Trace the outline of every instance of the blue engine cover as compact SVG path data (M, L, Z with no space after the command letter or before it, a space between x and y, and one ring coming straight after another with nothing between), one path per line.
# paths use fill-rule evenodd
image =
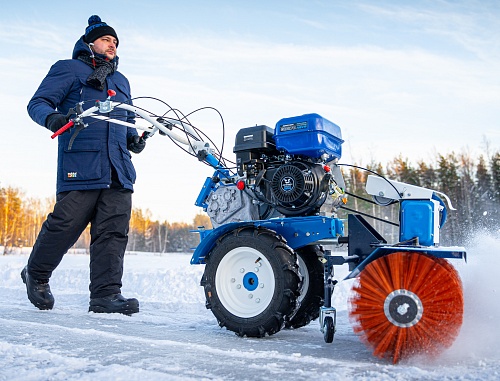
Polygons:
M341 158L341 144L343 143L340 127L317 114L313 113L299 116L281 119L277 122L274 134L277 149L284 150L289 153L307 156L316 159L320 158L324 154L328 155L327 161Z

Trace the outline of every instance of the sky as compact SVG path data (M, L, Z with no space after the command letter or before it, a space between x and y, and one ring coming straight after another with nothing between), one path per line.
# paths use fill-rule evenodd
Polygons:
M140 2L98 3L67 1L20 1L3 4L0 16L0 108L3 143L0 152L0 186L21 188L28 197L48 198L55 194L57 142L50 140L50 132L33 122L26 113L26 105L52 64L58 60L70 58L74 44L83 33L90 15L97 14L117 31L119 38L119 69L130 80L133 97L155 97L186 114L206 106L215 107L223 117L224 129L218 114L209 110L195 113L191 120L221 148L224 130L224 157L232 160L235 135L240 128L263 124L273 127L279 119L309 113L317 113L340 126L344 141L342 163L365 165L373 161L387 163L399 155L414 163L422 159L432 165L438 153L469 153L473 158L500 150L500 3L496 1L210 1L145 1ZM141 154L133 157L138 175L135 187L134 206L151 212L154 219L191 222L195 214L202 210L193 205L204 180L212 171L179 149L166 138L155 135ZM156 113L164 113L167 107L159 102L137 100L135 104Z

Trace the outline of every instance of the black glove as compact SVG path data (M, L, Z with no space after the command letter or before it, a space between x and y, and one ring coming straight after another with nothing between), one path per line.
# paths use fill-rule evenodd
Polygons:
M46 119L45 125L50 131L55 132L68 123L68 122L67 118L63 115L59 113L53 113L55 114L50 114Z
M139 135L129 136L127 143L127 148L128 150L134 152L132 153L138 154L145 148L146 142L143 138L138 136Z

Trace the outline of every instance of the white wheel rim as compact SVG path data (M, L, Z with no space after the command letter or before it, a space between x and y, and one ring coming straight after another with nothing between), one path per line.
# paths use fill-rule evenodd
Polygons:
M248 318L256 316L264 311L268 306L272 299L275 288L275 274L267 258L257 250L252 248L243 246L234 249L230 251L223 257L218 266L215 278L215 283L218 296L223 306L233 315L243 318Z

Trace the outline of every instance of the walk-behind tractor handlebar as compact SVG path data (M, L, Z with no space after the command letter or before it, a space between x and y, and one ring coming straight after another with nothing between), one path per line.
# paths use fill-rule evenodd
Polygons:
M440 247L440 231L446 220L447 208L455 210L447 196L434 190L390 180L372 172L367 180L366 189L374 204L384 206L395 204L399 206L399 225L399 234L396 243L390 243L364 218L367 214L347 208L347 196L358 197L346 190L339 162L343 142L340 127L315 113L280 120L274 128L263 125L240 129L235 138L236 169L227 168L221 150L217 155L206 139L201 139L200 131L183 119L158 116L132 105L110 101L114 94L110 91L107 99L83 111L82 104L77 105L74 119L52 136L56 136L75 126L74 135L87 125L84 119L93 118L145 130L144 139L158 132L190 148L190 152L215 169L214 175L206 179L194 204L203 208L210 218L212 229L199 228L200 242L191 259L191 264L205 264L201 285L205 289L206 307L212 310L220 325L241 336L258 337L275 334L284 327L299 328L318 318L326 343L333 342L337 312L330 302L335 285L333 266L348 264L350 273L346 278L357 278L349 306L349 313L355 329L373 349L374 355L396 361L418 354L434 354L451 345L460 330L463 312L463 298L461 282L457 272L446 259L466 258L464 247ZM127 110L150 124L145 127L109 117L114 108ZM336 255L325 246L347 245L347 255ZM346 224L336 213L341 209L351 211Z
M94 106L89 108L84 111L82 106L84 102L78 103L73 111L76 116L52 135L52 139L62 134L73 127L76 127L75 134L89 125L84 122L84 118L91 118L99 120L103 120L128 127L139 129L144 131L142 137L146 139L152 136L158 131L163 135L169 136L174 141L190 148L195 155L199 156L200 152L204 152L206 156L212 153L209 143L197 139L198 133L188 122L173 118L169 118L164 116L156 116L145 110L123 102L115 102L110 99L117 93L113 90L108 90L108 98L104 101L96 101ZM138 116L151 124L146 126L128 122L125 120L114 118L110 115L114 109L122 109L133 113L136 117ZM172 128L173 124L179 127L183 134L176 133ZM216 158L209 158L213 162Z

